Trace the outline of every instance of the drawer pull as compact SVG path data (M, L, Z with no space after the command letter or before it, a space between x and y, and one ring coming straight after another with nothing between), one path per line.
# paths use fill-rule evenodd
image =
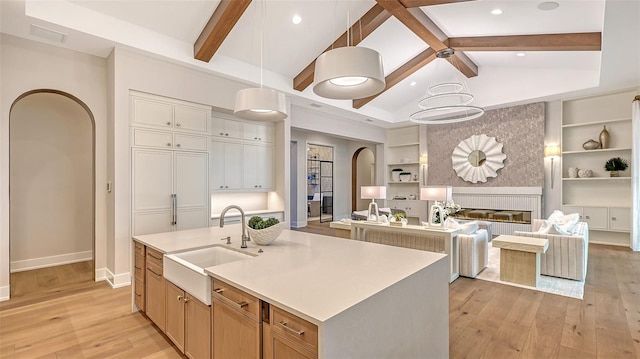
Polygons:
M162 275L160 274L159 274L154 271L153 270L152 268L148 267L147 268L148 272L149 271L153 274L159 277Z
M590 216L588 216L584 217L588 220L590 219Z
M136 270L141 270L142 268L138 266L134 266Z
M171 145L171 143L167 143L167 146L170 147Z
M226 290L223 288L217 288L219 289L214 289L214 292L218 293L219 294L220 294ZM224 240L224 239L225 238L221 239ZM229 236L228 238L230 238Z
M176 123L176 126L179 127L182 125L180 123Z
M302 331L296 330L288 326L286 322L282 321L280 321L279 324L281 327L292 333L299 335L303 335L304 333L304 331Z
M182 295L178 295L177 298L178 301L180 301L184 298L183 297Z
M220 299L225 303L230 306L235 307L238 309L243 309L243 308L248 306L249 304L248 302L244 301L237 303L228 298L221 294L226 289L222 288L218 288L213 290Z
M618 219L616 217L612 217L611 219L612 221L616 221Z
M149 254L147 255L157 260L162 260L162 258L159 258L155 256L150 253L146 253Z
M171 122L167 122L166 124L170 126L171 124Z

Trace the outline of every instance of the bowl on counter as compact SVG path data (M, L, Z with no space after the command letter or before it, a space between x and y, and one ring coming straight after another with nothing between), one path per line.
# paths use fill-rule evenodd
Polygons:
M262 229L257 230L249 227L247 227L250 239L259 245L269 245L275 241L275 240L282 232L286 227L286 222L280 222L270 227Z

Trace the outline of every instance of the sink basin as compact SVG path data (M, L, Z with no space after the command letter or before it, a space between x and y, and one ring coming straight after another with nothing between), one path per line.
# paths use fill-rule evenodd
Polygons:
M166 255L163 264L163 273L165 278L200 300L207 305L211 305L211 278L205 273L204 268L214 266L245 259L251 258L254 256L220 246L213 246L200 249L187 251Z

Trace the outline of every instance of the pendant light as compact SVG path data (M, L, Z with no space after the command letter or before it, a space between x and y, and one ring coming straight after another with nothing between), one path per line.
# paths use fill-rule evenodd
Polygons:
M265 9L266 1L262 0L262 26L260 34L260 88L250 88L239 90L236 94L234 110L234 115L240 118L248 120L267 121L277 121L285 119L288 116L286 108L286 98L284 94L275 90L263 87L263 62L265 21L266 13Z
M426 97L422 99L418 102L418 108L422 109L410 115L409 118L412 122L423 124L444 124L460 122L471 120L479 117L483 115L485 111L479 107L471 105L475 97L470 93L463 76L456 61L455 56L450 60L456 70L454 80L440 83L430 84L427 90ZM451 57L455 53L453 49L447 48L436 53L437 61L434 73L439 75L438 65L445 63L447 58Z
M350 24L349 11L347 11L347 46L333 49L322 54L316 59L315 66L313 92L322 97L341 100L365 98L379 93L385 89L385 80L381 55L374 50L364 47L350 46Z

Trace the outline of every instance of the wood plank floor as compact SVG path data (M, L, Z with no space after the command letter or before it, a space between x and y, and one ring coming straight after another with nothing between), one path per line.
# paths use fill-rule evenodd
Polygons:
M590 244L588 270L583 301L501 284L465 278L460 278L450 285L450 358L640 358L640 254L622 248ZM112 289L104 282L81 281L74 284L59 282L42 272L40 282L44 287L29 294L28 285L15 288L17 295L7 302L0 302L0 358L183 358L164 335L141 314L131 312L131 291L129 287ZM337 231L328 227L328 223L315 223L304 231L332 235ZM67 269L57 268L62 273L69 273ZM75 277L69 274L65 278Z

